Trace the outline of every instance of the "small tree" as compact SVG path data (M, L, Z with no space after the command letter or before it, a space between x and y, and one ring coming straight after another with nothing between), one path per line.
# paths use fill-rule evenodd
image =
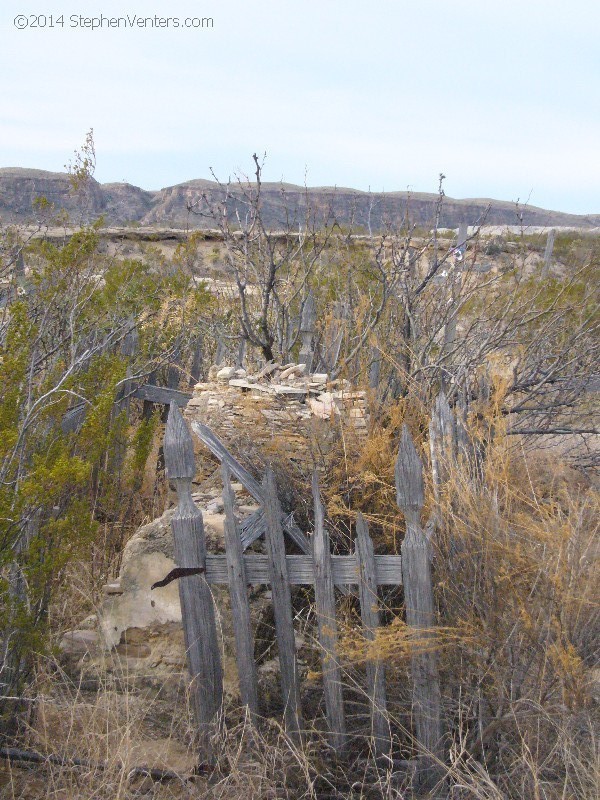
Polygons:
M207 218L220 232L223 238L228 274L235 283L237 297L236 314L240 336L259 350L268 362L280 357L285 361L299 340L299 321L308 296L310 282L323 255L330 243L335 224L331 208L321 218L312 207L306 190L301 206L292 211L287 200L285 188L281 186L282 230L272 231L266 227L263 205L262 161L254 154L255 175L253 184L244 176L226 184L217 180L218 188L214 193L205 192L199 202L189 205L189 211Z
M131 522L132 511L152 437L154 419L130 413L130 394L147 373L170 361L176 348L185 337L189 319L195 320L203 299L184 276L162 276L140 261L110 259L100 253L98 225L75 229L57 246L40 239L24 244L13 231L2 231L5 273L14 269L13 249L25 254L29 267L23 292L11 294L0 318L0 642L0 708L5 731L14 723L16 705L10 698L19 697L34 665L35 655L46 646L48 609L71 560L86 553L90 556L99 538L107 550L119 550L124 531ZM85 158L76 182L80 189L90 165ZM105 570L110 556L102 556Z

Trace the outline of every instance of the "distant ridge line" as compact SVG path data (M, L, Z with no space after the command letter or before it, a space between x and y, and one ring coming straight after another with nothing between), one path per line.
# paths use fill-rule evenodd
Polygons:
M339 223L365 229L369 224L374 232L401 224L408 213L412 223L419 225L431 225L435 216L436 194L403 191L375 192L339 187L305 187L293 184L266 182L262 184L262 207L266 225L273 229L285 228L286 211L297 224L303 219L308 204L318 218L324 220L331 210ZM138 225L203 229L214 227L214 221L188 212L188 205L201 202L204 193L217 202L223 191L215 181L200 178L151 191L127 183L115 182L102 184L92 179L86 191L84 221L91 221L103 216L107 226ZM81 199L74 196L67 173L17 167L0 167L0 223L33 223L39 215L34 203L37 197L45 197L54 207L80 219L82 214ZM439 226L454 228L463 223L476 226L485 218L485 225L519 225L515 202L482 198L457 199L445 196ZM553 227L596 228L600 226L600 214L578 215L531 206L519 206L525 226ZM240 186L233 181L230 185L231 194L239 196Z

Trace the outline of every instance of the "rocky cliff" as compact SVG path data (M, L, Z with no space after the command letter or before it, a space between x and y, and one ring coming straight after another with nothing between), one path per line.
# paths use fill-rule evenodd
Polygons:
M209 218L188 212L189 205L205 208L203 195L216 201L223 195L217 183L206 180L194 180L152 192L126 183L100 184L93 179L80 195L74 193L67 174L20 168L0 168L0 222L32 223L40 216L35 198L44 197L57 211L65 210L74 221L82 218L89 222L103 215L106 225L140 224L146 226L209 228L216 226ZM411 221L419 225L431 225L435 214L436 194L392 192L370 194L351 189L324 187L307 189L289 184L264 183L263 188L263 208L266 225L272 229L284 229L287 219L303 220L307 207L321 221L335 218L342 225L366 229L370 223L372 230L378 231L401 224L408 214ZM445 197L440 223L442 227L457 227L462 221L474 226L482 221L489 205L490 209L485 218L486 225L515 225L518 221L514 205L510 202L482 199L454 199ZM524 225L592 228L600 225L600 215L573 215L529 206L523 210ZM232 216L241 205L234 199L229 206Z

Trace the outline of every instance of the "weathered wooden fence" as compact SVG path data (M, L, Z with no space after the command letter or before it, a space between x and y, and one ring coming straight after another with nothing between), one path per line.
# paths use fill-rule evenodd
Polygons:
M178 578L188 661L204 759L211 760L210 731L217 726L222 712L222 675L214 609L209 584L229 585L242 702L255 720L259 712L259 694L247 589L248 585L270 584L280 664L285 726L289 737L301 744L304 730L291 601L291 586L313 584L322 666L325 707L331 747L340 753L348 739L343 699L336 618L335 587L357 586L365 639L374 641L379 623L378 586L404 584L407 623L424 639L433 635L434 613L429 540L419 521L424 499L422 465L406 427L403 431L396 467L397 501L406 518L407 532L400 555L375 555L366 520L357 514L355 552L349 555L332 555L321 502L317 475L313 475L314 531L308 539L280 509L273 471L267 470L261 485L240 465L206 427L192 422L192 428L220 459L226 520L225 531L226 554L207 554L201 513L191 500L191 482L195 469L192 437L175 402L170 407L164 446L167 474L176 484L179 504L172 523L177 566L158 586ZM427 756L420 760L424 771L433 773L442 756L442 739L439 683L434 648L421 648L412 658L413 712L416 737ZM391 732L387 708L384 664L375 656L366 663L366 684L369 701L373 749L378 756L391 753ZM230 477L233 473L261 504L259 524L253 526L253 535L265 534L266 554L245 553L244 530L236 516ZM301 555L286 554L284 530L297 542L305 551Z

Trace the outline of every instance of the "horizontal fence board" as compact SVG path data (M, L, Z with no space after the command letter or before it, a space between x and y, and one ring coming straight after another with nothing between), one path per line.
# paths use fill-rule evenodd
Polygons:
M376 580L378 585L398 585L402 584L401 569L401 555L375 555ZM293 585L312 585L314 581L314 571L312 557L301 555L287 555L286 559L289 581ZM355 555L344 556L332 555L333 579L335 585L358 584L358 570ZM269 583L268 559L266 555L254 554L245 554L244 559L245 573L249 585ZM206 555L206 578L209 583L215 584L228 582L226 555Z
M174 403L182 407L186 406L193 395L178 390L161 387L150 384L145 384L136 388L132 396L145 401L161 404L167 404Z

